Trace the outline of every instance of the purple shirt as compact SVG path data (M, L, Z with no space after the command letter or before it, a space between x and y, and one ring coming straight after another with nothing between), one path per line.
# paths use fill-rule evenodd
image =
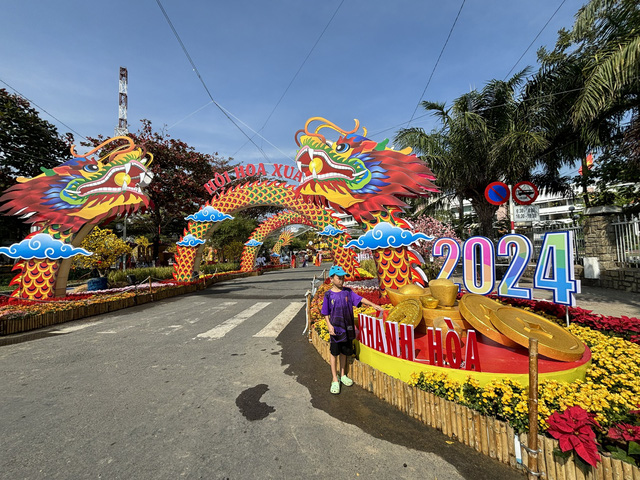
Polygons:
M331 326L346 329L347 339L351 340L355 338L355 329L353 311L353 307L359 306L363 298L354 292L349 288L345 287L341 292L335 292L330 289L325 294L321 312L322 315L329 315Z

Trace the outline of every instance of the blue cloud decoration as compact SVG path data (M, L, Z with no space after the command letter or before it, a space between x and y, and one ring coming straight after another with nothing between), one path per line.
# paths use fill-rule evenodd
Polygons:
M23 240L8 247L0 247L0 253L4 254L13 259L21 258L27 260L34 259L48 259L52 260L67 259L77 255L90 256L94 254L82 248L76 248L69 244L67 244L60 240L54 239L50 234L39 233L31 237Z
M394 248L405 247L409 246L419 240L431 241L434 238L421 232L416 233L390 224L391 223L383 222L377 224L373 229L368 231L362 236L347 243L343 248L351 248L355 247L362 250L367 249Z
M321 232L318 232L318 235L327 236L335 236L346 233L342 230L338 229L331 225L327 225Z
M260 242L253 239L252 239L243 244L246 246L253 247L257 247L263 245L263 242Z
M274 257L279 257L281 256L277 253L274 252L269 256Z
M187 247L194 247L205 243L205 241L197 238L191 234L187 234L189 235L184 236L182 240L176 243L177 245Z
M219 222L228 219L234 219L234 217L228 214L223 213L216 209L211 206L206 206L200 210L196 213L186 217L184 219L199 222Z

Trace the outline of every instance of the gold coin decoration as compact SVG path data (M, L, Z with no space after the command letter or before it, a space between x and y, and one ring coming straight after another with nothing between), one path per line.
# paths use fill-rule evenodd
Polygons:
M502 345L509 347L517 347L518 344L502 333L493 325L492 318L496 310L503 306L499 303L482 295L474 294L465 294L459 302L459 307L460 313L463 317L475 330Z
M518 308L506 306L502 306L493 313L492 321L497 329L503 334L524 347L528 348L530 338L536 338L538 342L538 353L552 359L569 362L579 360L584 355L585 345L575 336L562 327L537 314Z
M391 309L386 321L389 321L414 325L412 326L417 327L422 320L422 308L420 302L414 299L407 299Z

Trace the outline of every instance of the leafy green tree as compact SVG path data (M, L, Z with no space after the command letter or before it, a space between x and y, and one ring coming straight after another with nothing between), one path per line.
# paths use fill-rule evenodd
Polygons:
M73 142L73 137L69 132L64 136L59 135L55 126L40 117L38 113L27 100L4 89L0 89L0 191L4 191L15 183L17 177L33 177L42 173L40 167L51 168L71 158L70 146ZM17 241L23 238L29 231L29 227L16 217L0 216L0 229L3 233L1 237L8 240Z
M480 223L480 234L493 237L492 225L493 217L498 207L487 202L484 196L486 186L495 181L515 182L529 179L533 169L537 164L536 154L546 146L546 138L531 123L531 113L518 96L518 89L522 84L527 73L526 68L506 81L492 80L480 91L474 90L455 99L449 109L442 103L424 101L421 105L440 120L440 127L428 134L422 128L409 128L400 130L395 138L395 145L410 148L428 162L437 179L436 182L444 194L457 198L461 206L464 199L469 199Z
M243 245L249 238L252 232L258 227L259 223L255 218L246 216L242 213L234 215L234 219L221 222L214 232L209 242L210 246L220 251L224 251L225 247L235 243L239 242ZM236 255L228 257L233 259ZM241 248L240 253L243 252Z

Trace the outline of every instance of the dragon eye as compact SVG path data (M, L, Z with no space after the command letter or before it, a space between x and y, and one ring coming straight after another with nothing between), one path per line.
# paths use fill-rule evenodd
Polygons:
M349 144L341 143L336 145L335 149L337 153L343 153L347 152L350 148Z
M99 170L99 168L97 165L93 164L88 164L83 167L83 171L84 170L88 172L95 172Z

